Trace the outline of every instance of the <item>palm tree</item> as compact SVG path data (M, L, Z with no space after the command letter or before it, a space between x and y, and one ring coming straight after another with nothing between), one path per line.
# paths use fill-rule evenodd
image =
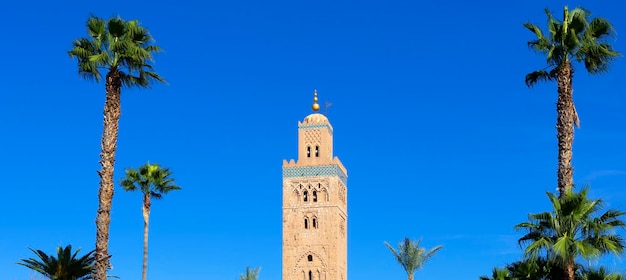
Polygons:
M622 280L626 279L626 278L623 274L615 272L610 273L606 271L607 270L603 267L599 267L598 269L590 268L583 269L581 277L582 280Z
M397 250L391 246L387 241L385 244L392 253L398 262L403 268L406 272L408 276L408 280L413 280L415 271L419 270L427 260L431 258L435 253L444 246L437 246L428 251L424 248L420 248L419 245L422 239L419 239L415 242L406 237L404 242L399 242Z
M558 94L557 103L557 124L558 154L557 187L561 196L567 188L573 187L572 149L574 134L574 124L579 125L578 116L574 106L572 80L573 74L572 61L583 62L587 71L592 74L607 73L611 60L620 55L607 42L607 38L614 33L613 27L609 21L603 18L597 17L590 20L590 12L582 8L576 8L570 11L565 5L563 21L553 18L551 13L546 9L548 21L548 34L544 34L539 27L531 23L524 24L537 38L528 42L528 46L535 51L544 54L547 59L547 67L541 70L535 71L526 75L525 80L527 86L531 87L540 81L556 81Z
M245 275L243 274L240 275L240 279L243 280L257 280L261 268L259 267L255 269L251 269L248 267L246 267L246 270Z
M510 271L512 279L519 280L543 280L562 279L564 274L561 266L553 260L538 256L536 257L529 257L522 260L507 265L506 268Z
M22 259L18 264L26 267L35 271L52 280L82 280L91 279L91 273L94 261L94 250L78 258L79 248L73 254L71 245L69 245L64 248L60 246L56 249L57 257L51 255L49 256L41 250L35 250L28 248L38 257L36 258Z
M511 277L510 272L507 268L502 268L494 267L492 271L492 275L491 277L487 276L481 276L480 275L479 280L511 280L515 279Z
M545 212L537 214L529 214L529 221L516 225L515 228L528 230L528 233L519 239L520 245L529 243L524 252L527 257L535 258L544 255L546 259L556 262L562 268L564 273L562 279L569 280L574 280L576 273L576 258L589 259L596 258L607 253L621 254L624 250L624 241L620 236L614 233L616 228L623 228L626 224L620 219L625 213L617 210L611 209L599 215L603 201L599 199L593 201L587 197L588 188L584 188L580 192L576 192L571 189L567 189L561 198L551 193L547 193L553 208L552 212Z
M126 170L126 175L121 182L121 186L127 191L134 191L138 190L142 192L143 196L143 204L142 209L144 221L144 243L143 262L142 279L146 280L147 276L148 248L148 237L149 219L151 207L151 198L160 199L170 191L182 189L174 183L174 179L170 178L172 172L167 168L162 168L157 164L152 164L148 163L136 169L130 168Z
M114 169L116 145L118 134L119 119L121 114L121 87L132 87L149 88L152 82L166 82L153 69L150 63L152 59L152 54L161 50L158 46L151 45L153 40L147 29L139 25L137 20L126 21L120 18L111 18L106 21L92 15L86 23L88 37L77 38L73 43L73 48L68 53L71 58L76 58L78 62L78 72L83 78L99 82L102 78L101 70L106 72L105 83L104 127L102 137L100 159L101 169L98 173L100 177L99 194L99 202L96 221L96 247L94 273L94 280L106 280L106 271L110 263L108 249L110 214L114 188Z

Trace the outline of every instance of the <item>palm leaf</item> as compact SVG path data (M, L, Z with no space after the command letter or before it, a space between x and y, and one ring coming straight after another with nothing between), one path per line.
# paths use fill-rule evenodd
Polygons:
M549 81L554 80L557 78L551 74L551 73L544 70L539 70L530 73L526 75L525 82L528 87L532 87L537 83L541 81Z

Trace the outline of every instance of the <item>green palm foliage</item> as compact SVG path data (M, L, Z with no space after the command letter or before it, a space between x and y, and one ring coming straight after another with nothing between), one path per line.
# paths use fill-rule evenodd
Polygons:
M121 186L127 191L141 191L143 195L143 204L142 209L144 221L144 245L143 260L142 279L146 280L147 276L148 250L148 237L149 219L151 208L151 198L160 199L170 191L182 189L176 185L174 179L170 177L172 173L169 169L160 167L160 165L148 163L136 169L130 168L126 170L126 175L121 181Z
M408 280L413 280L415 271L419 270L427 260L431 258L436 252L440 250L443 246L437 246L429 250L419 247L421 240L413 241L407 237L403 242L399 242L397 250L387 242L384 243L392 253L398 262L403 268L406 272L408 276Z
M594 268L589 268L583 269L581 277L582 280L622 280L626 279L626 278L623 274L615 272L608 272L604 267L600 267L596 269Z
M576 258L593 259L607 253L621 254L624 250L624 241L619 235L615 234L615 228L622 228L626 225L620 218L626 213L613 209L608 210L599 215L603 203L601 199L594 200L587 198L589 188L585 188L578 192L568 189L560 198L551 193L547 193L553 208L552 212L546 212L528 215L529 221L516 225L515 229L528 231L519 241L520 245L527 244L524 252L527 257L534 258L542 256L551 261L555 262L562 268L565 275L562 279L575 280L576 268Z
M260 272L260 267L253 269L246 267L246 271L245 274L241 274L240 276L240 280L258 280L258 276Z
M507 268L500 268L494 267L492 271L492 273L491 277L487 276L481 276L480 275L479 280L511 280L515 279L511 277L510 272Z
M118 17L105 20L92 15L86 22L87 37L79 38L73 41L73 47L68 53L71 58L78 59L78 72L81 77L98 82L102 80L102 74L106 75L105 86L104 127L102 137L100 159L101 169L98 173L100 177L99 196L99 203L96 220L96 247L94 273L94 280L106 280L106 271L110 264L108 248L111 204L114 192L114 174L115 154L119 128L119 120L121 113L121 87L132 87L149 88L153 82L166 82L153 69L151 64L153 58L152 54L161 50L158 46L152 45L153 39L148 30L141 26L137 20L126 21Z
M573 186L572 149L574 134L574 124L578 125L578 116L574 107L572 80L573 75L572 62L583 62L587 71L592 74L598 74L608 71L611 61L619 55L607 41L614 32L613 26L608 20L598 17L591 19L590 12L582 8L576 8L570 11L567 6L564 6L563 20L556 19L546 8L547 22L547 33L533 23L525 23L524 27L534 33L535 39L528 42L528 46L533 50L546 56L547 67L527 74L525 80L527 86L531 87L541 81L556 81L558 94L557 105L557 121L558 157L557 184L558 189L562 195L565 190Z
M540 280L563 279L565 276L563 269L559 264L552 260L544 257L530 257L507 265L507 269L511 272L513 279L520 280Z
M70 244L64 248L60 245L56 250L57 256L48 255L42 251L29 248L36 256L37 258L22 259L18 264L26 267L35 271L52 280L83 280L92 279L91 276L92 267L94 262L94 251L91 251L84 255L79 257L78 254L81 250L79 249L72 253L72 248Z

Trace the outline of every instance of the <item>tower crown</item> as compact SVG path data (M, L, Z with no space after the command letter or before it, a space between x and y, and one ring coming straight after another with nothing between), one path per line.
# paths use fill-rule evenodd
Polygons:
M329 121L327 117L322 114L318 113L315 113L311 114L306 117L305 118L301 124L329 124Z
M303 121L298 123L298 162L302 164L309 165L329 164L329 163L333 162L333 129L328 119L325 115L318 113L319 108L317 91L315 89L313 101L314 101L312 108L314 112L305 117Z

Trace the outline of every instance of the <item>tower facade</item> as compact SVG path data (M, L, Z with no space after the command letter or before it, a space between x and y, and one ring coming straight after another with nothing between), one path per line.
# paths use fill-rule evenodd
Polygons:
M339 159L333 156L333 129L326 116L318 113L317 91L314 95L313 113L307 116L302 122L298 122L298 160L283 160L283 234L282 247L283 280L347 280L347 171Z

